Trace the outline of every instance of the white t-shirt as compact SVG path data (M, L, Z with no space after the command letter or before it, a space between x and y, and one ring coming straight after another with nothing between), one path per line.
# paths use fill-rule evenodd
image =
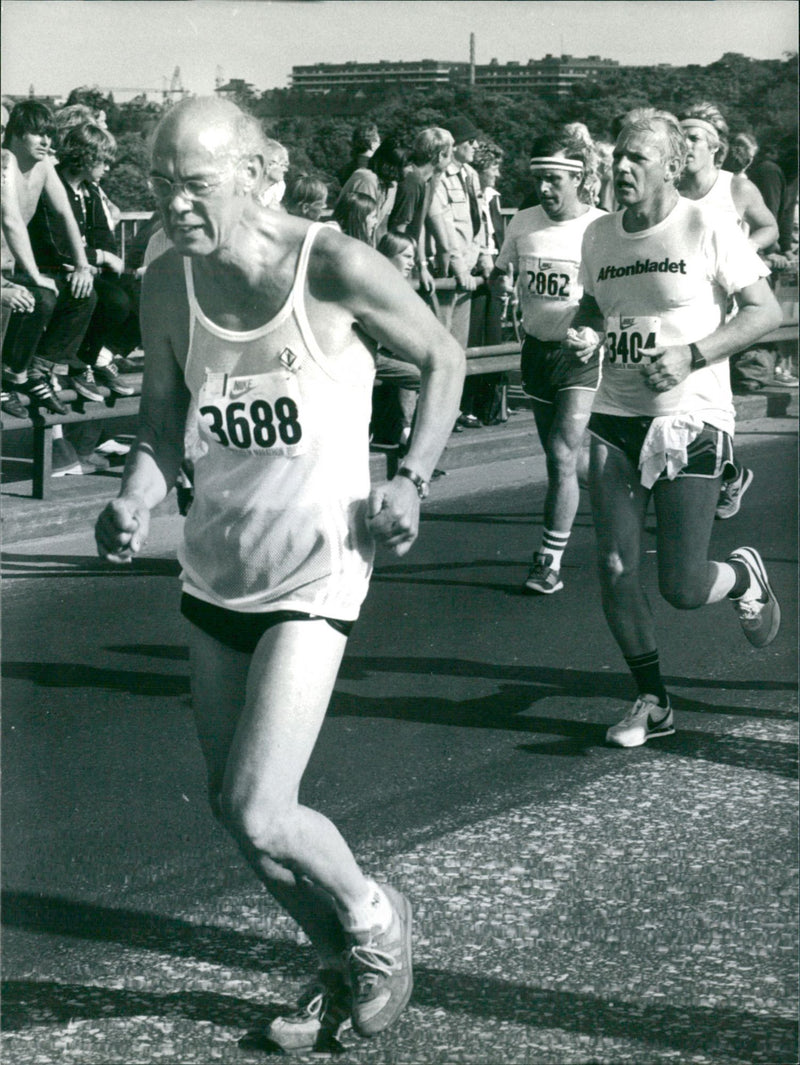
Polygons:
M554 341L563 339L574 315L583 292L579 277L579 269L582 239L588 225L605 213L593 206L577 218L562 222L552 221L540 205L517 212L510 221L501 250L494 265L503 271L512 265L516 274L525 333L540 340Z
M605 319L606 339L603 378L594 403L594 411L624 416L659 416L702 411L703 420L725 431L733 432L734 415L727 359L692 372L681 384L664 393L655 393L646 386L640 368L650 348L701 342L725 320L727 297L770 274L732 217L681 197L667 217L648 230L627 234L622 227L623 211L601 217L589 226L583 240L581 278L585 292L594 297Z

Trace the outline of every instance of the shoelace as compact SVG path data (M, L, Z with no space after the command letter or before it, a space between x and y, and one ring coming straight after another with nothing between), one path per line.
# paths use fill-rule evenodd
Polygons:
M631 724L645 711L649 712L653 708L653 704L645 701L640 698L637 698L632 708L619 724L621 726Z
M300 1000L298 1007L292 1017L301 1020L307 1017L312 1018L321 1016L327 992L327 989L322 989L313 994L313 989L310 989L308 993L312 996L306 1001Z
M354 945L351 949L351 958L355 959L364 970L364 975L374 974L389 977L395 969L395 960L394 956L386 952L367 945Z
M740 617L745 620L756 620L759 616L764 604L757 594L745 595L737 601L737 611Z

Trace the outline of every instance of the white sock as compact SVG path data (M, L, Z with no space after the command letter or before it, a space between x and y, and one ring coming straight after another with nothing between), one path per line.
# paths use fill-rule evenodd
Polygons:
M363 931L377 927L384 931L390 926L393 915L391 903L379 886L374 881L367 881L368 889L363 898L348 911L343 911L337 905L337 911L346 932Z
M542 541L538 554L544 558L547 566L556 572L560 572L561 561L570 536L570 532L565 533L544 529Z
M723 600L735 585L737 575L731 564L709 561L709 566L711 582L706 601L707 605Z

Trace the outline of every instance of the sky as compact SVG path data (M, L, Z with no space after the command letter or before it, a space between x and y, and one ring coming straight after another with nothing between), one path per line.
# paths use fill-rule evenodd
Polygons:
M798 4L793 0L308 0L2 0L2 92L25 95L33 83L37 95L66 95L72 87L89 84L117 90L117 99L129 98L133 89L161 90L179 66L184 87L198 95L213 92L216 77L245 79L258 90L288 86L292 66L318 62L431 59L468 61L470 32L476 33L476 62L537 59L546 54L599 55L628 64L707 64L732 51L756 58L779 58L798 47Z

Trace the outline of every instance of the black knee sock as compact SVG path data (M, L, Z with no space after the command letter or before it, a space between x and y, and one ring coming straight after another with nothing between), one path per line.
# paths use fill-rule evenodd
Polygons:
M750 585L750 573L745 563L736 559L728 560L728 564L732 567L736 575L734 585L728 594L729 598L736 599L740 598L748 589Z
M644 654L629 657L625 655L625 660L636 682L639 695L649 694L657 696L661 706L666 708L668 704L668 697L660 674L659 655L657 649Z

